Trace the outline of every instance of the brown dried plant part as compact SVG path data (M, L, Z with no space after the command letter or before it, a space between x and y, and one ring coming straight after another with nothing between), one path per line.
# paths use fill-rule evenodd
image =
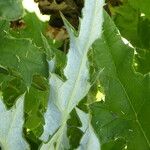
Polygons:
M62 19L60 15L60 12L64 15L67 20L71 23L74 28L78 28L79 22L79 16L81 16L81 10L83 6L83 0L38 0L35 1L39 3L38 4L39 8L42 14L46 14L51 16L51 18L49 24L54 27L62 27L64 25Z
M52 39L54 39L58 41L63 41L68 38L68 34L65 28L63 27L59 28L50 26L49 25L46 31L46 36L47 36Z
M46 35L52 39L58 40L59 41L63 41L67 39L68 38L68 34L64 26L63 20L62 19L60 15L60 11L63 14L66 19L70 22L73 27L77 29L79 24L79 16L81 16L81 10L83 6L83 1L85 0L35 0L36 3L37 1L40 10L42 14L45 14L50 15L49 26L47 29L46 34Z
M111 17L113 15L113 11L112 13L111 8L116 7L117 7L123 4L123 0L106 0L106 6L105 4L104 8Z
M10 28L17 30L20 29L24 29L26 26L25 22L21 19L18 20L9 22L11 23L10 24Z

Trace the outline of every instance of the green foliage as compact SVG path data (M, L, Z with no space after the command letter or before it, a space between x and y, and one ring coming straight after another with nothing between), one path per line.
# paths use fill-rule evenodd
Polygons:
M38 19L34 13L30 13L26 12L26 15L23 17L22 22L24 23L24 27L16 29L11 28L10 31L11 35L18 38L31 38L34 43L39 47L41 47L43 43L42 44L42 40L40 34L43 33L46 27L46 23L42 22Z
M9 31L13 37L20 38L25 38L32 39L32 42L36 44L36 46L37 46L43 50L42 47L43 49L43 41L41 36L39 35L44 34L46 34L47 30L46 32L47 29L46 29L48 25L47 23L43 22L40 21L35 14L36 13L30 13L26 12L24 17L22 19L23 27L17 28L11 28ZM53 45L53 41L49 39L49 46L50 44L52 48L60 48L58 47L62 44L59 42L55 42Z
M149 104L149 96L150 78L149 74L144 76L134 71L132 66L133 60L133 49L123 43L117 29L110 18L105 15L104 30L102 38L96 41L93 47L95 54L95 63L98 68L104 68L104 69L99 78L105 92L105 101L96 103L90 106L92 115L92 123L99 137L102 145L108 143L112 140L122 138L125 142L128 149L144 150L148 150L150 147L150 124L148 114L150 113ZM124 141L122 144L124 145Z
M40 21L34 13L30 13L24 10L22 6L22 0L1 0L0 3L0 149L5 150L93 150L150 150L150 121L149 117L150 111L150 20L149 0L107 0L105 7L110 16L106 12L102 10L104 4L102 0L86 0L84 6L80 20L80 25L77 31L73 28L75 20L71 20L71 25L61 13L61 15L70 38L63 41L56 41L47 37L49 23ZM122 37L128 40L129 44L123 42ZM61 3L64 7L65 1ZM55 7L59 5L54 2ZM71 0L71 4L75 3Z
M144 74L149 72L150 70L149 63L150 65L150 58L149 60L150 54L150 44L149 40L150 32L150 19L146 12L148 12L149 11L148 6L150 4L148 1L142 2L143 1L134 2L134 0L129 0L129 2L127 1L124 2L123 5L114 8L113 11L115 13L114 18L114 20L117 26L120 31L122 36L126 38L136 49L137 55L136 53L135 60L136 64L137 62L137 66L134 68L138 71ZM142 13L146 13L146 15L144 14Z
M0 19L12 20L16 20L20 18L21 16L22 18L23 13L24 9L23 11L22 0L1 0L0 3Z
M26 119L25 124L25 128L29 129L33 134L37 137L41 135L43 130L42 131L43 124L44 126L44 121L43 114L45 111L45 107L47 106L48 92L49 88L48 87L47 80L44 79L40 76L35 76L33 80L33 82L30 88L27 92L25 96L25 113Z
M133 8L138 9L141 11L139 12L146 14L146 16L150 18L150 8L149 10L150 5L149 0L143 0L145 1L141 0L137 0L139 1L133 0L128 0L130 4L131 4Z
M32 44L32 42L26 39L18 39L8 36L4 35L6 36L0 38L0 52L1 54L0 65L7 69L10 69L18 74L18 76L20 75L28 86L30 86L32 80L32 76L35 74L39 74L44 76L47 77L47 64L45 59L45 55L42 53L40 51L36 46Z

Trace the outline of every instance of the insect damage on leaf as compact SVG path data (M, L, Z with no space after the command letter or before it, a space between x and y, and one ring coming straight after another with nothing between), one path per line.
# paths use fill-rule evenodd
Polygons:
M25 22L21 19L17 19L19 20L11 21L10 24L10 28L15 29L24 29L26 26Z

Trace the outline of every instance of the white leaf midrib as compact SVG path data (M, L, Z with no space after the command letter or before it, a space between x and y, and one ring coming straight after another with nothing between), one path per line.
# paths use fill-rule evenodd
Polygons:
M87 64L83 61L87 61L86 56L87 58L87 53L89 49L90 48L88 44L84 41L84 42L83 46L84 45L82 49L84 50L83 57L81 55L82 60L81 58L81 62L79 66L80 66L78 71L77 76L74 82L75 83L73 87L73 89L70 95L70 98L68 98L67 107L63 113L64 118L63 119L64 123L63 121L63 124L67 122L69 115L70 111L69 113L69 108L71 107L73 98L76 93L76 90L79 84L77 83L79 82L81 77L81 73L84 67L84 64ZM91 23L89 27L88 26L89 30L90 31L86 33L86 42L87 40L89 44L90 41L90 36L93 30L91 30L89 29L93 29L94 24L94 20L95 18L91 16L95 16L96 13L96 7L95 7L96 3L96 2L92 5L94 5L93 8L95 8L92 12L90 19L91 19ZM59 146L61 142L62 135L58 138L60 139L57 147L56 150L59 150ZM77 38L77 40L82 40L78 38ZM76 51L79 51L79 49L76 49ZM61 130L63 131L62 127ZM64 127L66 126L61 126Z

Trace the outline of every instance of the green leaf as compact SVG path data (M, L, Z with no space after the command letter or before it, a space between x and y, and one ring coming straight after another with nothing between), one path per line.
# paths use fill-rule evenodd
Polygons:
M11 79L12 81L13 77L10 75L9 75L8 71L5 69L0 67L0 88L1 90L2 86L6 86Z
M0 20L1 18L4 19L9 20L13 21L11 20L16 20L22 17L24 11L23 8L22 4L22 0L1 0L0 3Z
M23 80L21 78L17 77L11 73L6 69L4 68L0 68L0 91L2 92L3 100L4 102L7 107L8 108L12 107L18 97L24 93L26 89L26 87Z
M11 78L12 79L8 79L10 78L7 74L6 76L5 74L5 78L9 80L4 82L7 82L2 84L2 90L1 88L4 103L5 103L8 108L12 107L16 101L19 96L23 94L26 90L26 85L25 87L24 80L23 82L20 78L16 77L11 77Z
M32 42L26 39L17 39L9 36L5 36L0 38L0 52L1 54L0 65L3 66L3 67L14 71L24 79L26 85L29 86L30 86L32 80L32 76L35 75L42 75L46 77L48 76L47 68L47 64L45 54L40 51L36 46L32 44Z
M105 146L111 142L121 138L125 141L126 145L125 145L128 150L146 150L150 149L150 121L149 117L150 111L149 107L150 103L150 92L150 73L144 76L140 74L135 72L132 66L134 53L133 49L129 47L123 43L116 27L110 18L105 14L104 31L102 37L103 38L96 41L93 47L95 62L98 68L104 68L103 72L100 75L100 82L104 88L105 96L105 102L98 102L92 105L91 104L92 124L96 132L99 137L102 147L105 143Z
M83 131L79 128L82 126L82 122L80 120L80 118L79 118L77 113L75 109L74 108L70 114L70 117L67 122L68 129L67 130L67 135L69 139L70 150L71 149L76 149L78 147L83 134Z
M84 132L84 134L81 140L79 147L78 146L77 150L89 150L93 149L96 150L100 150L100 143L97 137L94 132L92 125L91 127L90 115L85 113L79 109L76 108L76 110L80 119L82 123L82 127L79 128Z
M89 125L89 126L82 138L81 141L80 145L77 150L89 150L93 149L96 150L100 150L100 144L98 139L94 132L94 131L91 125Z
M24 22L24 27L20 28L18 26L18 30L17 28L14 28L10 29L10 32L12 36L19 38L28 38L32 39L32 40L38 47L42 47L43 46L42 41L40 34L46 32L46 28L47 24L46 23L39 20L35 13L30 13L26 12L25 16L22 18L22 22Z
M123 5L114 8L115 15L114 16L114 20L116 25L120 31L122 36L125 38L134 46L136 45L136 46L140 45L140 38L143 38L139 36L139 31L140 15L139 10L134 9L129 3L130 2L124 2ZM127 12L131 11L130 12L130 13Z
M135 69L140 72L144 74L148 73L150 70L150 66L149 68L150 62L150 58L149 60L150 54L150 31L150 21L146 16L142 16L140 11L138 10L140 9L136 9L128 2L124 2L123 5L114 8L115 15L114 16L114 20L116 25L120 31L122 36L128 40L136 49L137 54L136 55L135 63L136 63ZM127 12L131 11L130 12L130 13Z
M44 119L43 115L45 111L45 107L47 106L48 92L49 87L48 89L47 81L41 77L39 76L34 76L32 84L30 88L26 93L25 98L25 111L26 117L25 124L25 128L29 130L37 137L39 137L42 133L43 129L42 128L44 124Z
M63 78L64 77L63 70L66 64L66 54L63 52L57 49L57 47L53 47L54 45L49 44L48 39L46 39L46 38L43 34L41 35L42 39L44 48L46 52L47 58L49 60L48 62L49 66L49 70L50 72L54 72L59 75Z
M9 30L11 35L14 37L19 38L28 38L32 40L32 42L36 44L36 46L41 47L39 48L43 49L43 41L41 35L41 34L46 35L46 32L48 32L48 24L47 22L43 22L39 20L35 13L32 13L26 12L25 16L21 20L24 25L22 28L12 28ZM48 43L52 46L50 47L54 48L52 47L57 48L61 45L57 42L54 43L52 39L48 38Z
M128 0L130 4L131 4L133 8L139 9L141 12L142 13L146 14L148 18L149 17L150 19L150 8L149 10L150 5L149 0L137 0L139 1L135 0Z
M0 35L1 37L5 36L6 33L5 33L9 28L9 22L5 20L0 20Z
M137 71L142 73L145 74L149 72L150 72L150 58L149 60L150 56L150 49L142 49L138 48L140 49L137 48L137 54L135 56L135 63L137 63L137 66L135 67Z
M22 136L23 128L23 121L24 123L23 114L24 111L23 106L24 100L24 96L23 96L19 98L16 104L11 110L7 110L5 107L5 106L2 101L2 98L0 98L0 146L2 149L3 150L24 150L29 149L29 145L26 142Z
M110 141L109 143L103 144L101 149L108 150L125 150L126 148L126 143L124 139L118 138L118 139Z
M85 6L83 10L83 19L81 19L81 24L79 33L78 37L75 36L71 27L69 23L64 19L64 21L70 36L70 47L69 52L67 56L67 64L64 70L64 75L68 79L64 82L55 75L56 74L52 74L49 81L50 85L50 97L47 111L45 115L45 121L46 123L44 127L44 132L41 138L47 141L49 136L52 136L48 142L42 145L41 150L54 149L58 150L63 149L69 149L69 143L66 132L67 132L67 122L70 113L83 98L85 97L89 90L90 86L89 81L88 83L89 77L88 63L87 54L89 49L93 43L101 34L101 27L103 20L102 13L103 1L95 0L85 0Z

